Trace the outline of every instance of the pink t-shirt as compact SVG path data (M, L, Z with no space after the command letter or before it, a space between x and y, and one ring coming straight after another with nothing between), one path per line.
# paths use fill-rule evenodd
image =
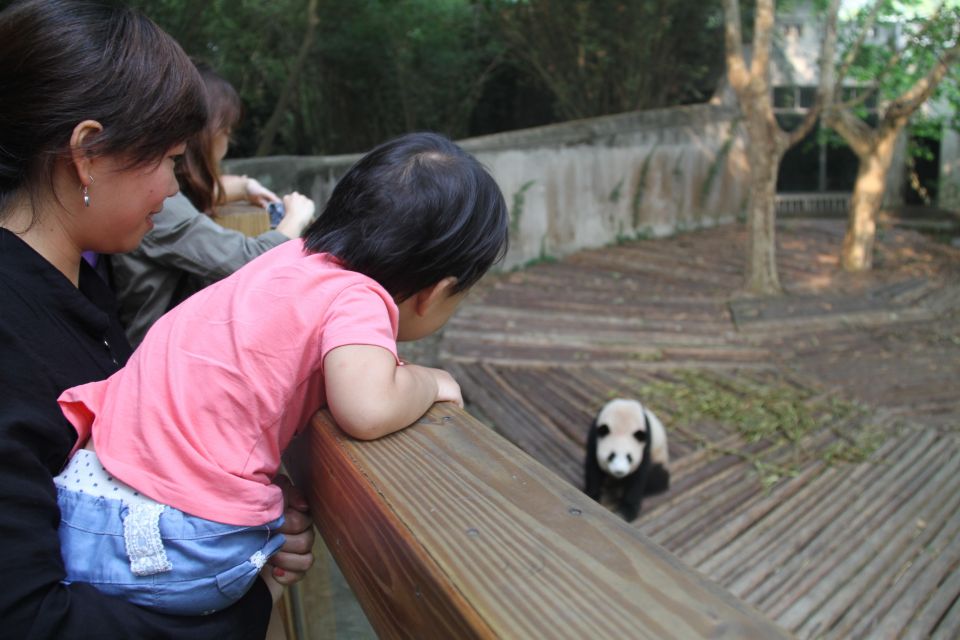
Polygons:
M156 322L124 368L106 380L68 389L58 399L65 414L78 431L80 444L92 434L97 454L108 471L147 496L196 516L228 524L255 525L271 521L282 514L282 491L271 483L288 443L318 409L326 406L322 364L324 356L335 347L356 344L383 346L396 356L398 309L390 295L371 278L343 269L329 254L305 255L302 240L293 240L270 250L223 280L192 296Z

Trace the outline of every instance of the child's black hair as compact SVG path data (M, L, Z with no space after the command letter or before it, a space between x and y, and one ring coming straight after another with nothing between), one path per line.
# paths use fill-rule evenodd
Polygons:
M466 290L480 279L489 268L505 254L508 240L508 210L500 189L490 174L476 159L444 136L433 133L411 133L377 146L350 168L337 184L322 213L304 232L306 250L315 253L327 252L341 260L347 268L365 274L378 282L399 302L449 276L458 278L453 292Z

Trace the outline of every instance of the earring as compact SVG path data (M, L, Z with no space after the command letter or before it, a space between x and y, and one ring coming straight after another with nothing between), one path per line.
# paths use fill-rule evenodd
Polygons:
M88 185L83 185L81 190L83 202L85 207L89 208L90 204L90 200L89 191ZM92 176L88 176L91 184L95 181Z

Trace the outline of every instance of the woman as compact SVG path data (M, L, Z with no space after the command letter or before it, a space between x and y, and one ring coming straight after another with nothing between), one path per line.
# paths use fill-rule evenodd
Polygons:
M152 229L135 251L110 257L112 283L120 301L120 317L132 345L138 345L151 325L162 315L198 289L231 273L253 258L291 238L298 237L313 215L314 203L304 196L294 193L285 198L285 215L275 229L253 238L219 225L210 218L218 206L228 202L245 201L260 206L279 201L277 196L254 179L244 176L220 175L219 165L227 151L231 131L241 117L241 101L233 86L202 62L197 64L206 89L206 103L210 117L206 127L187 142L187 150L177 168L181 193L167 200Z
M264 638L272 604L270 591L262 580L235 606L208 617L170 617L143 610L80 583L65 584L57 529L60 517L53 483L77 437L62 415L55 400L65 388L108 377L124 363L131 352L118 319L113 294L80 255L84 251L107 253L133 250L150 227L165 198L178 191L173 167L187 140L204 126L206 114L202 85L195 68L177 44L148 19L128 9L71 0L25 0L0 11L0 245L0 514L0 564L5 582L0 592L0 638ZM306 515L288 507L287 544L275 560L280 582L296 581L309 566L312 535Z

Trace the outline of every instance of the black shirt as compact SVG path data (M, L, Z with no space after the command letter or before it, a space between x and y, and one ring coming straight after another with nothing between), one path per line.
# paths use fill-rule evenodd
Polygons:
M78 288L17 236L0 227L0 572L0 638L30 639L35 638L196 638L224 640L236 638L264 639L271 606L269 593L261 579L238 603L224 611L205 617L165 616L102 594L88 584L63 585L64 572L57 530L60 516L52 477L60 472L76 440L76 432L63 416L55 399L68 387L106 378L126 362L131 350L117 316L115 299L109 288L86 262L82 261Z

